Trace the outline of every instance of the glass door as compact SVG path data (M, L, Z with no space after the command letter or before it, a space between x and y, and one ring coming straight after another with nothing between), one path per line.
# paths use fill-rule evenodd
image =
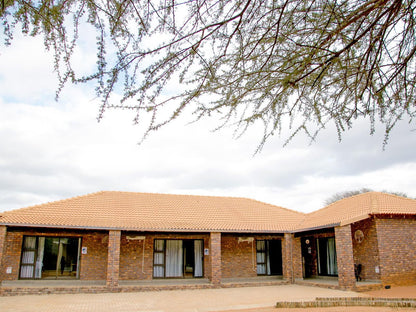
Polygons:
M317 241L318 268L318 274L322 276L338 276L337 259L335 240L334 236L329 238L318 238Z
M20 279L32 279L51 278L55 279L70 278L79 278L79 251L81 238L44 237L26 236L24 239L21 258L20 275Z

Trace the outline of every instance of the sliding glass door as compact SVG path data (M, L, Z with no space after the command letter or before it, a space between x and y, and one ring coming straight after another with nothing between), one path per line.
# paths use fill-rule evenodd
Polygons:
M318 274L322 276L338 276L337 259L335 240L334 236L329 238L318 238L317 241L318 266Z
M153 276L156 278L171 278L194 277L203 277L203 240L177 240L171 239L166 240L156 239L154 242L154 257Z
M33 279L52 278L56 279L61 278L79 278L79 264L80 246L81 238L49 237L45 237L25 236L23 240L22 252L21 256L20 275L20 279Z

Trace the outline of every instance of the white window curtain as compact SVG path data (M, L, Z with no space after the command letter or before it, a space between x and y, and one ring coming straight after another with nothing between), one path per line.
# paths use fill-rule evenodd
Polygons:
M336 253L335 242L335 238L328 238L327 243L327 271L329 275L336 275L338 274L337 263Z
M203 275L203 241L201 240L195 240L194 243L194 263L195 261L194 267L195 265L194 272L194 277L202 277Z
M262 275L266 274L266 257L265 246L265 242L264 240L260 240L256 242L257 246L257 274Z
M167 240L166 243L166 277L183 277L183 247L182 240Z
M45 237L39 237L38 244L38 252L35 269L35 278L39 279L42 277L42 273L43 263L44 253Z
M154 251L155 249L154 256L154 269L153 267L154 273L154 277L158 277L163 278L164 276L164 240L155 240L154 244Z
M34 274L34 268L33 266L35 262L36 244L36 237L25 237L23 247L23 249L21 261L21 265L20 278L33 278Z

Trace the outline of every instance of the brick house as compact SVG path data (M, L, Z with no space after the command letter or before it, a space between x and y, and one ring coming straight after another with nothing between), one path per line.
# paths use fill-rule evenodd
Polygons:
M109 288L118 287L120 281L146 281L175 278L208 278L212 286L221 286L223 280L234 278L250 279L259 276L276 276L291 283L310 278L323 277L336 277L340 288L354 288L356 284L356 269L360 265L360 277L386 285L416 284L416 200L375 192L363 194L341 200L315 212L305 214L253 200L242 198L155 194L122 192L100 192L7 212L0 214L0 281L51 279L78 279L84 281L104 281Z

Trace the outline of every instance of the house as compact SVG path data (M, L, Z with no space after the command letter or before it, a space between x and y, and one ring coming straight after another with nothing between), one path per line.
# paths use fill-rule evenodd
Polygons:
M375 192L366 193L341 200L315 212L306 214L245 198L159 194L105 191L6 212L0 214L0 281L56 279L77 279L83 281L104 281L109 289L117 288L122 281L150 281L158 279L184 278L195 279L202 278L209 279L211 285L219 288L224 280L232 278L255 278L259 276L278 276L284 281L291 283L318 277L332 277L338 280L339 288L354 289L358 279L374 281L382 285L416 284L416 200Z

